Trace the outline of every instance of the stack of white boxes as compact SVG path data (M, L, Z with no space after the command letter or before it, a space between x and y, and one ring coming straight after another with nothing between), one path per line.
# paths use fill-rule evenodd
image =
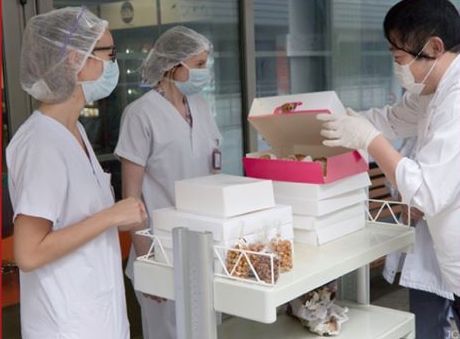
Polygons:
M280 235L283 240L293 240L293 218L291 206L275 205L272 181L220 174L177 181L175 186L176 194L176 208L167 208L152 211L152 222L154 229L154 233L161 241L169 260L173 261L172 238L172 230L177 227L184 227L194 231L208 231L212 233L215 245L231 248L242 238L249 240L264 237L271 238ZM215 270L221 272L217 259L215 265ZM155 254L161 257L161 252Z
M323 123L316 118L319 113L333 114L338 116L346 114L346 110L334 91L259 98L253 101L248 119L271 147L269 150L247 154L243 161L246 174L250 177L273 180L276 203L293 206L295 242L320 245L341 237L365 226L367 190L370 182L367 172L368 164L360 152L338 147L327 147L322 144L324 138L320 133ZM311 157L309 161L295 159L307 159Z
M321 245L363 228L366 220L366 210L367 188L370 184L369 175L365 172L339 180L329 184L316 184L285 182L273 182L276 203L284 204L292 206L294 217L294 238L296 242L317 245Z

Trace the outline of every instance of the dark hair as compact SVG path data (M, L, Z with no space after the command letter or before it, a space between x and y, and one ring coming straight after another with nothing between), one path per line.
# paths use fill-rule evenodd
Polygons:
M455 6L448 0L402 0L391 8L386 15L383 24L385 36L392 46L416 56L420 53L419 57L432 59L433 58L421 52L424 46L430 37L436 36L442 39L446 51L457 53L460 52L460 16Z

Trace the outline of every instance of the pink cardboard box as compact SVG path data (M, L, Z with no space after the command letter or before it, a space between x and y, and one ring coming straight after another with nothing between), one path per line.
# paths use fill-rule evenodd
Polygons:
M358 151L352 151L348 149L339 147L331 148L322 145L323 138L320 134L322 122L316 119L316 115L320 113L327 113L339 115L346 114L346 111L335 92L331 91L310 93L253 99L248 119L253 126L273 149L263 152L248 153L243 160L243 165L247 176L256 178L280 181L321 184L330 183L343 178L363 172L368 171L368 164ZM326 175L323 175L321 163L278 159L260 159L261 154L271 153L280 158L293 154L301 153L316 158L326 158ZM282 105L291 102L303 103L292 111L283 113L278 108Z

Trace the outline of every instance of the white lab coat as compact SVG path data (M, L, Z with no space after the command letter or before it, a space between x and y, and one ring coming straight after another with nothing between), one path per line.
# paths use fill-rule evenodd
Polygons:
M174 182L186 178L208 175L212 173L212 153L220 144L221 137L213 117L205 100L199 95L192 95L187 97L193 121L193 128L189 125L172 104L155 90L151 90L126 107L122 118L119 139L114 153L119 157L124 158L146 168L142 188L142 194L148 213L155 209L174 206L175 202ZM144 331L144 338L149 339L164 339L175 338L174 313L174 305L170 302L160 304L137 293L141 305ZM132 248L127 268L127 275L133 280L132 268L135 255ZM154 231L155 225L151 225Z
M456 57L442 78L435 93L429 97L421 97L406 93L401 103L393 107L387 107L380 111L374 110L367 112L368 118L377 125L388 138L417 136L417 142L413 160L406 157L399 162L396 169L396 183L404 203L408 203L424 212L430 234L432 238L436 257L445 283L449 290L460 295L460 136L460 57Z
M436 294L444 298L453 300L453 296L445 282L443 281L438 262L434 252L433 243L426 221L422 219L415 224L415 243L411 251L407 253L395 252L387 255L383 272L383 276L389 283L393 283L397 272L401 271L400 285L406 287ZM416 138L407 138L400 150L400 154L409 158L414 158L414 154L416 142Z
M129 339L129 326L127 318L119 241L117 229L113 227L71 253L63 257L30 272L20 272L21 301L20 299L22 339L56 339L60 338L73 339ZM53 230L59 230L84 219L114 204L109 174L104 173L98 162L82 126L77 124L90 157L90 161L73 135L59 122L39 112L34 112L15 134L7 148L6 156L9 173L9 188L15 216L19 214L44 218L51 221Z

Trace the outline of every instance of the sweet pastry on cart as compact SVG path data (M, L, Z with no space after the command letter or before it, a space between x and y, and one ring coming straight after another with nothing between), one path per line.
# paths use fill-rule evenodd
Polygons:
M281 273L287 272L293 269L293 248L291 240L282 239L278 236L270 241L270 246L271 250L276 253L279 259L279 264Z
M297 153L295 154L294 155L294 156L297 161L312 162L313 160L311 156L305 154Z
M294 300L289 303L288 313L300 320L301 324L309 329L313 333L323 336L334 336L340 334L342 324L348 320L347 314L348 309L335 304L337 288L337 284L335 281L307 293Z
M318 163L320 164L322 169L322 173L324 177L327 176L327 159L324 157L321 157L313 159L313 161Z
M261 254L254 254L256 253L248 254L252 265L259 279L267 283L272 283L272 263L271 256L263 255L264 254L274 254L273 259L273 282L277 282L279 277L280 269L280 263L278 257L274 252L267 248L266 244L261 242L257 242L248 246L248 250L251 251L261 253Z
M274 112L272 113L275 114L292 113L298 106L302 105L302 102L287 102L275 108Z
M252 266L259 279L267 283L274 283L278 280L280 271L280 262L277 254L267 247L266 243L260 242L255 242L248 245L244 239L242 239L231 249L227 250L226 261L226 268L230 275L236 277L246 279L251 277L255 278L251 266ZM274 254L273 259L273 266L272 263L271 256L262 254ZM244 255L242 251L249 251ZM272 278L272 271L273 273L273 281Z
M241 255L241 250L247 250L247 245L244 240L240 240L232 249L227 249L226 260L226 268L230 275L240 278L249 278L250 268L249 263L244 255Z
M259 156L260 159L268 159L272 160L277 159L276 155L272 153L264 153Z

